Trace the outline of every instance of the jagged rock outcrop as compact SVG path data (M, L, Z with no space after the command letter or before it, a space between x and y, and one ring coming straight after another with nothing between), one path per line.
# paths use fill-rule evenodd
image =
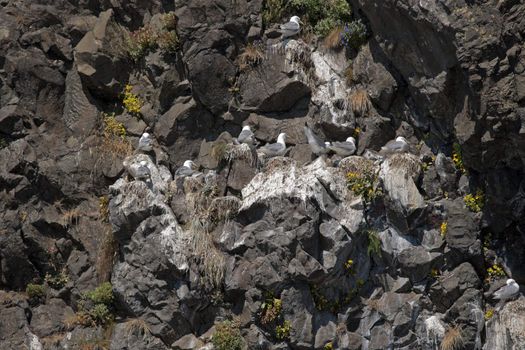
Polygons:
M329 43L308 33L283 41L279 38L278 23L270 23L267 0L119 1L56 1L2 0L0 10L0 349L75 349L79 348L140 349L213 349L217 334L229 331L247 349L437 349L454 340L464 349L519 349L523 342L523 297L500 304L491 295L509 276L524 284L525 201L523 179L525 104L524 5L518 1L351 0L354 16L367 24L368 40L360 47ZM305 122L325 141L341 141L352 135L357 141L357 154L346 158L330 154L315 158L302 132ZM259 146L274 141L281 132L287 133L285 156L261 160L253 147L232 144L244 124L252 127ZM376 152L395 136L405 136L410 152L385 156ZM139 137L147 131L153 139L153 151L135 151ZM192 175L173 175L187 158L196 162ZM282 21L291 14L284 10L270 22ZM255 58L246 60L247 50L256 48ZM312 19L303 10L297 10L304 22Z

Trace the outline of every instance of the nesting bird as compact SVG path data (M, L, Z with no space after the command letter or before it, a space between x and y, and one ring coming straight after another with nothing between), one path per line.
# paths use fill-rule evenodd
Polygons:
M268 157L283 156L286 152L286 145L285 141L286 135L285 133L281 133L278 137L277 142L273 144L267 144L259 149L260 152Z
M292 16L288 22L280 26L282 33L283 39L297 35L300 31L300 24L301 22L299 17L297 16Z
M178 176L185 177L192 176L195 172L196 171L192 169L195 167L195 163L194 162L190 160L186 160L183 164L184 165L180 167L176 170L175 175Z
M346 157L351 155L355 153L356 149L355 141L356 143L356 141L354 137L349 137L343 142L333 142L326 147L328 148L337 154L343 157Z
M493 295L494 299L500 300L503 301L511 299L518 295L520 287L519 286L515 281L514 279L509 279L506 281L506 285L500 288L496 291L495 291Z
M141 136L139 140L137 149L141 151L143 151L148 152L152 150L153 146L153 141L150 134L146 132L144 132Z
M319 156L320 155L325 154L328 152L327 145L330 142L323 142L306 124L304 127L304 131L307 138L309 144L313 153Z
M404 153L409 151L409 146L407 141L404 137L400 136L393 140L389 141L386 145L381 148L381 153L385 154L400 153Z
M237 138L237 142L240 144L247 144L251 146L255 144L255 138L254 134L251 130L250 125L245 125Z

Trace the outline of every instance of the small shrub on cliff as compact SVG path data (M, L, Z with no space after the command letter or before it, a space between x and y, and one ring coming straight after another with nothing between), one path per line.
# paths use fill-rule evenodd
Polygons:
M148 54L149 51L155 49L157 45L157 35L153 29L148 26L140 28L135 31L130 33L126 41L127 50L129 55L132 60L136 62L138 61Z
M34 284L28 284L26 287L26 292L29 298L41 299L45 298L46 292L45 287L44 285Z
M352 11L350 6L346 0L330 0L326 1L322 0L290 0L290 6L294 13L299 13L304 15L304 22L313 27L316 34L323 37L327 36L335 27L342 26L345 22L350 20Z
M143 104L139 97L135 94L132 91L133 87L129 84L128 83L125 87L123 93L122 91L123 100L122 100L124 107L130 114L134 115L139 114Z
M169 31L165 32L161 32L158 36L158 44L161 51L166 54L172 54L178 51L180 46L179 38L177 32L173 31Z
M350 48L358 49L366 42L367 38L367 29L360 19L359 20L350 22L350 23L345 25L341 33L341 37L340 41L345 47Z
M273 23L279 22L284 15L286 8L286 0L266 0L264 3L262 12L263 22L266 25Z
M494 264L488 268L487 269L487 274L489 279L493 280L501 277L505 277L506 275L505 271L503 269L500 265L496 264Z
M282 325L280 325L276 326L275 330L276 336L278 340L284 340L289 338L291 329L291 325L290 321L286 320L287 321L284 321Z
M77 314L77 319L76 323L86 325L103 325L111 323L113 321L114 317L111 310L114 298L111 282L103 282L100 286L93 290L82 294L81 299L78 306L79 310Z
M235 322L227 320L216 324L215 328L215 332L212 337L212 342L216 350L241 350L244 344L238 324Z
M102 158L113 157L124 157L131 154L132 150L132 147L130 143L127 139L127 133L124 125L116 120L114 113L110 114L103 113L102 117L103 127L103 132L99 150Z
M456 142L453 146L452 160L456 168L457 169L461 171L461 173L466 174L467 172L465 167L463 161L462 153L460 145Z
M360 174L355 172L349 172L347 175L347 185L350 190L357 196L362 196L365 201L369 202L373 200L382 194L381 190L377 186L377 174L371 171L365 171Z
M484 195L482 191L478 189L476 193L474 194L467 194L464 198L464 200L465 204L470 211L475 212L479 212L483 209L484 203Z
M63 269L60 273L54 274L53 275L48 273L45 276L45 282L51 287L55 289L59 289L65 286L69 279L65 271Z
M327 342L323 348L325 350L333 350L333 344L332 342L328 342L328 344Z
M494 309L489 309L485 312L484 317L486 321L487 321L491 319L493 317L494 313Z
M448 230L448 225L447 221L443 221L440 226L440 234L442 238L445 238L446 234Z
M282 309L282 303L281 299L276 298L271 295L269 295L261 306L261 323L265 325L269 324L277 320L280 316Z

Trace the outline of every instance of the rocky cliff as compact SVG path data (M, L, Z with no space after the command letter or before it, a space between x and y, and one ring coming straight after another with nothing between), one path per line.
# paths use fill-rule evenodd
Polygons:
M525 193L523 182L525 151L525 5L516 0L371 0L331 0L320 8L317 0L156 0L150 1L0 0L0 349L486 349L522 349L525 342L525 298L499 303L491 296L509 278L525 284ZM356 155L346 157L313 155L302 129L307 122L323 140L340 141L354 135L358 147ZM256 151L232 141L244 125L251 125L258 143L274 142L280 132L288 134L286 156L262 160ZM294 13L303 18L303 31L299 36L283 40L278 29ZM411 148L407 154L379 155L381 147L396 136L405 136ZM178 176L174 172L189 158L200 168L193 176ZM153 151L137 151L138 139L146 130L154 137ZM135 179L133 168L147 167L148 179Z

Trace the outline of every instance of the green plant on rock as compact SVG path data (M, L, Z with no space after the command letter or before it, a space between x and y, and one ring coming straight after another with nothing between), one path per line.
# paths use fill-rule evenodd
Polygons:
M290 321L286 320L285 320L282 325L280 325L276 326L275 330L276 336L278 340L285 340L289 338L291 329L291 325Z
M279 22L284 15L286 8L286 0L266 0L264 3L262 12L263 22L266 25L273 23Z
M366 231L368 242L367 249L367 253L369 256L374 255L379 256L381 253L381 241L376 231L372 230L367 230L369 231Z
M138 95L134 94L132 91L133 87L129 84L126 84L123 92L122 93L122 100L124 107L130 114L135 115L139 114L143 104Z
M327 36L335 27L340 26L349 21L350 21L352 12L350 6L346 0L330 0L326 1L320 0L290 0L290 6L294 13L299 13L303 15L305 23L313 28L315 33L320 36Z
M104 282L98 287L91 291L86 292L82 294L78 307L79 311L77 313L77 323L85 325L106 325L112 323L114 318L112 311L112 306L114 298L111 282Z
M333 343L331 342L329 342L325 344L323 348L325 350L333 350Z
M161 51L166 54L172 54L178 51L180 47L180 43L178 35L176 31L166 31L168 32L163 32L158 35L158 44Z
M487 319L487 321L493 317L494 313L494 309L489 309L485 312L484 317L486 321Z
M244 344L238 324L233 321L227 320L216 324L214 333L212 337L212 342L216 350L241 350Z
M501 266L497 264L493 264L493 265L488 268L487 267L487 272L488 278L492 280L495 279L506 276L506 274L502 267Z
M448 225L447 221L443 221L440 226L440 234L442 238L445 238L446 235L448 230Z
M382 195L382 190L377 186L378 178L376 173L372 171L366 170L361 173L351 172L347 173L347 186L354 194L358 196L362 196L365 202L370 202L376 198Z
M59 289L66 285L69 280L68 276L64 270L63 269L60 273L53 275L52 275L48 273L45 275L45 282L51 287L55 289Z
M26 286L26 292L29 298L41 299L45 298L46 294L46 290L44 285L36 284L31 284L31 283Z
M464 200L465 204L470 211L475 212L479 212L483 209L484 203L484 193L479 189L478 189L475 194L467 194L464 198Z
M137 62L145 56L151 51L155 49L157 45L157 34L150 26L146 26L140 28L133 32L129 33L126 43L128 54L133 61Z
M276 321L280 317L282 309L282 303L281 299L276 298L272 295L268 295L265 301L261 306L261 323L265 325L269 324Z
M351 259L349 259L345 262L344 267L345 269L349 274L354 275L355 275L354 265L354 261Z
M463 162L463 158L461 148L459 144L458 143L454 143L453 148L452 159L454 164L456 168L457 169L461 171L461 173L466 174L467 172Z
M113 291L112 286L110 282L103 282L100 286L93 290L85 293L85 297L93 302L93 303L98 304L111 305L114 299Z
M367 29L364 23L360 20L353 21L345 25L342 31L341 36L341 42L345 47L350 48L359 49L366 41L368 36Z

